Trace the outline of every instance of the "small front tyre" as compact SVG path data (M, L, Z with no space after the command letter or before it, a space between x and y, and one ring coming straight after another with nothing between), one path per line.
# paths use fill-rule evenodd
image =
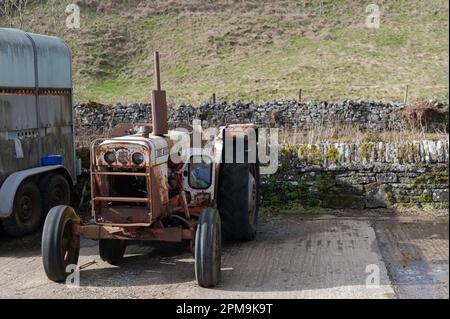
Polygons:
M213 208L205 208L200 215L199 222L197 228L195 242L195 272L198 285L205 288L216 286L220 280L221 270L221 222L219 212Z
M63 282L70 273L66 272L68 265L76 265L78 261L80 246L80 236L74 232L74 225L80 223L80 219L72 208L68 206L56 206L50 210L45 221L42 238L42 254L44 269L48 278L55 282Z

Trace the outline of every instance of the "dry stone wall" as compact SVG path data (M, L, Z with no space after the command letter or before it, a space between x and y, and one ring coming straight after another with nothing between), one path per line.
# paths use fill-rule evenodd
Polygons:
M449 192L448 173L449 147L448 140L431 141L427 140L407 143L366 143L356 144L332 143L311 145L286 146L282 149L279 170L275 175L267 176L263 178L264 200L267 205L278 205L284 203L297 202L306 206L332 208L353 208L358 209L395 207L412 205L417 206L448 207Z
M372 131L380 131L386 129L396 129L406 127L405 119L401 111L405 106L401 103L389 103L374 101L353 101L347 100L339 102L318 102L298 103L294 101L288 101L272 102L264 104L246 103L234 103L206 104L196 107L189 105L180 105L169 110L169 119L170 125L173 129L181 124L192 123L193 118L198 118L207 121L212 125L220 125L252 122L266 126L292 128L322 127L328 125L345 124L354 125ZM77 131L84 134L106 135L117 123L151 123L151 108L148 104L112 105L83 104L75 106L75 123ZM441 103L435 102L436 108L443 109L443 118L439 122L445 122L448 117L448 106Z

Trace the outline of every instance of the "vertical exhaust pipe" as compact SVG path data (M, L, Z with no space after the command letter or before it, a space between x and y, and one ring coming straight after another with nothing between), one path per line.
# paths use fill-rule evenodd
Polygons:
M168 124L167 109L166 92L161 90L160 68L159 61L159 53L155 51L154 56L155 89L152 92L152 117L153 135L158 136L162 136L168 134Z

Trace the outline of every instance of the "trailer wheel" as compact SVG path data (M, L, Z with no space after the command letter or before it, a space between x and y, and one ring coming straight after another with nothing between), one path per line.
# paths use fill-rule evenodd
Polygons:
M99 250L100 256L102 260L107 262L112 265L116 265L120 264L123 259L126 248L126 240L106 239L99 239Z
M195 273L198 284L202 287L213 287L217 285L220 280L221 268L221 225L220 216L217 210L212 208L205 208L201 213L196 233L195 244Z
M34 231L40 226L41 220L41 209L42 205L40 192L39 189L35 183L31 181L25 181L19 188L17 191L14 199L13 212L10 217L3 219L3 225L5 232L12 236L19 237Z
M49 212L51 208L61 205L70 205L71 190L68 182L66 178L60 174L55 173L47 176L40 181L40 186L42 197L43 210L42 211L44 217Z
M259 164L233 163L228 164L224 163L222 167L220 175L219 188L219 208L222 221L223 231L225 239L237 241L249 241L254 239L256 234L260 198L259 181Z
M45 221L42 237L42 253L44 269L49 279L56 282L61 282L65 280L68 274L66 271L68 265L76 265L78 261L80 246L80 236L74 232L74 225L80 223L80 219L72 208L68 206L56 206L50 210Z

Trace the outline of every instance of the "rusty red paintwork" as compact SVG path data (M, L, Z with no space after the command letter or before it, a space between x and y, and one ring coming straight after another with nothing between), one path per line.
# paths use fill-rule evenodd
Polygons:
M141 139L131 137L125 141L111 141L97 140L92 143L91 156L95 160L91 161L92 207L92 213L97 225L82 226L81 231L85 237L93 239L98 236L107 236L104 238L117 238L118 234L106 233L104 227L116 227L122 230L119 237L123 239L128 236L132 239L139 235L142 240L155 240L178 241L191 238L192 234L181 228L176 228L186 233L180 236L177 231L171 229L166 231L164 227L154 232L151 227L159 220L172 214L183 214L183 209L179 195L169 199L167 185L167 175L160 169L160 165L151 165L151 155L153 151L150 144L143 146ZM132 176L145 178L148 197L130 197L110 196L110 190L113 186L113 178L122 176ZM126 148L128 152L142 152L145 156L145 162L141 165L135 165L129 153L126 161L119 161L119 163L108 164L104 159L104 154L111 151L115 151ZM111 206L115 203L142 203L146 206L138 207L130 207L125 205ZM137 227L145 228L147 232L134 231L130 232L129 230ZM136 145L131 142L139 142L141 145ZM99 228L96 233L95 227ZM198 216L194 212L193 216Z
M157 241L176 242L180 242L183 240L192 240L195 236L195 228L189 228L172 227L168 228L149 228L127 227L112 226L88 225L81 226L79 224L73 227L76 234L82 235L86 238L95 240L102 239L140 240Z
M155 68L154 72L155 76L155 90L152 91L152 116L153 130L153 134L157 136L162 136L168 134L168 124L167 109L166 92L161 90L160 70L159 57L159 53L155 52L154 56L155 64Z

